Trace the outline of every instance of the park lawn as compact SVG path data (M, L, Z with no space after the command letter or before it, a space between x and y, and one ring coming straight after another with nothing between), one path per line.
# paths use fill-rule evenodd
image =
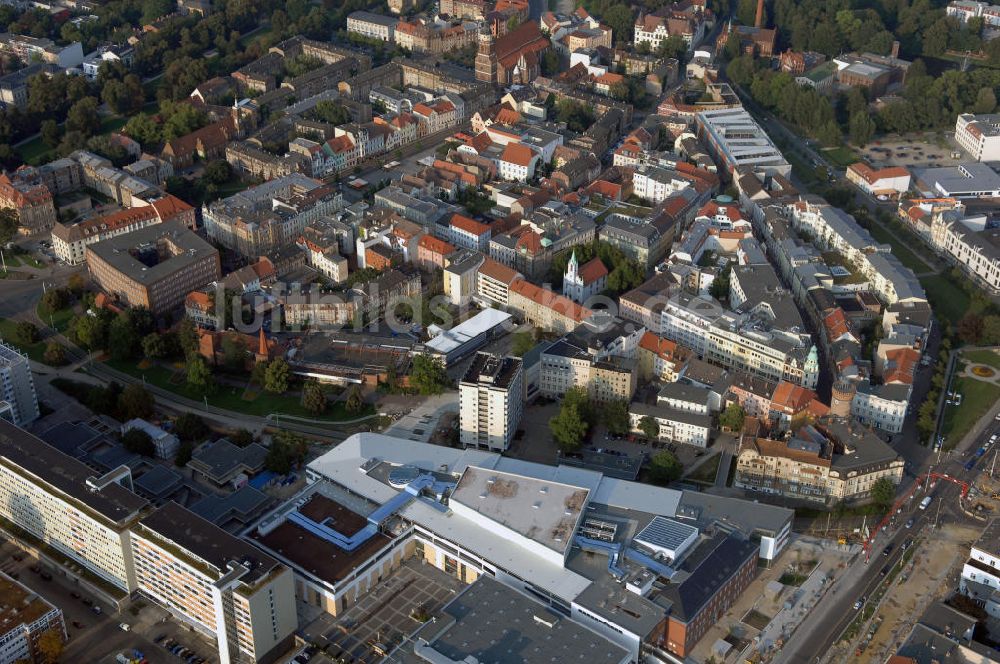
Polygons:
M54 151L45 144L40 135L16 148L16 149L26 164L33 165L40 165L52 160Z
M249 400L245 397L243 389L229 385L218 385L206 395L202 390L191 387L186 383L183 371L174 371L158 365L144 369L139 369L136 362L110 359L106 363L109 367L138 378L144 378L147 383L189 399L203 401L207 398L208 405L248 415L263 417L273 413L333 422L356 419L374 413L373 407L367 404L361 413L347 413L343 402L333 402L327 412L319 416L314 416L303 408L297 395L275 395L262 392L255 398Z
M903 244L877 221L873 221L869 230L876 241L883 244L889 244L892 248L892 254L898 258L902 264L917 273L921 273L929 271L934 268L923 260L907 246Z
M720 463L723 454L719 453L714 456L683 478L685 480L705 484L714 484Z
M1000 354L990 350L970 350L962 352L962 359L971 363L982 364L990 366L1000 371Z
M14 341L15 335L16 321L5 319L0 319L0 337L4 342L17 348L21 351L27 354L29 358L37 362L43 363L46 342L43 340L27 346L20 345Z
M129 118L124 116L114 115L103 116L98 134L107 134L118 131L127 124Z
M941 433L945 436L945 448L950 449L956 446L981 417L1000 399L1000 386L967 377L960 377L955 379L953 386L954 391L963 395L962 404L958 407L946 405Z
M822 153L827 160L840 167L846 168L859 160L857 154L851 149L845 146L823 150Z
M796 175L804 184L808 185L815 184L817 181L813 168L798 155L791 150L789 150L783 153L787 161L791 164Z
M925 290L929 301L935 314L940 321L955 324L962 318L969 309L971 301L969 296L965 291L946 275L939 274L919 278Z
M51 325L60 332L65 332L69 327L70 323L75 316L72 307L67 307L63 309L55 311L51 311L40 301L36 308L36 312L40 319L46 323Z

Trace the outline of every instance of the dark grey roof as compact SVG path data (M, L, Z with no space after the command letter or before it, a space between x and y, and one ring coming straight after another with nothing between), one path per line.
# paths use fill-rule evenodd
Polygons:
M706 388L680 382L672 382L667 384L658 392L658 400L663 399L672 399L706 406L711 392Z
M750 560L756 560L758 545L748 539L719 532L713 536L700 542L692 552L686 556L680 567L678 577L682 578L678 583L670 582L662 592L672 601L671 617L683 622L690 621L737 572Z
M132 279L143 284L153 283L202 260L209 256L218 256L218 250L189 229L179 220L154 225L104 240L88 246L87 250ZM168 240L179 252L149 268L130 253L141 245L154 245Z
M156 534L159 538L177 546L218 570L220 577L227 574L229 562L242 564L249 569L249 574L240 580L250 584L264 576L279 565L277 561L249 543L235 537L175 502L168 502L140 522L143 529Z
M699 492L683 491L674 518L686 522L705 527L716 521L746 533L764 533L774 536L786 528L790 528L794 511L787 508Z
M71 456L78 457L83 453L83 449L93 442L101 438L103 434L83 422L60 422L39 435L45 442L62 452Z
M980 537L975 544L976 548L983 550L994 555L1000 556L1000 518L994 518L987 526Z
M712 419L710 415L681 410L668 407L664 405L651 405L640 402L634 402L629 405L629 412L642 416L650 416L674 422L679 422L695 426L699 426L705 428L711 428Z
M190 467L216 481L221 481L228 475L242 466L248 471L256 472L262 469L268 450L255 442L244 448L240 448L225 439L212 442L206 442L195 451L189 464Z
M89 467L52 447L40 439L0 418L0 462L50 493L62 493L112 522L118 523L128 520L147 505L147 501L117 483L111 482L99 489L90 488L86 482L96 475Z
M162 465L156 465L133 482L135 487L156 498L162 498L175 489L182 483L182 476L178 473Z
M617 664L629 660L629 654L625 649L564 616L552 611L537 601L487 576L482 576L441 609L441 616L426 624L408 644L407 649L390 662L424 662L424 658L411 653L425 641L429 648L452 661L464 661L471 656L482 662L497 664L540 664L554 662L585 662L589 664Z
M960 637L968 631L973 629L977 623L976 619L946 604L942 601L934 602L924 613L918 622L940 633L953 637Z
M87 461L100 468L105 471L109 471L120 466L124 465L134 469L142 462L142 457L135 453L129 451L119 444L115 444L98 452L91 454L86 457Z
M191 505L190 510L201 517L218 525L233 517L245 522L256 512L264 507L271 500L267 495L255 488L248 485L244 486L227 496L210 495Z

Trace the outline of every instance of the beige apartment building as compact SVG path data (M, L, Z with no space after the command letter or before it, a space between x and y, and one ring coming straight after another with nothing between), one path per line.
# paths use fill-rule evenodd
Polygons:
M177 220L144 228L125 235L108 239L86 247L86 260L91 277L108 294L119 297L121 301L131 307L144 306L155 315L162 315L182 305L187 294L221 278L219 251Z
M870 492L876 481L885 477L898 486L903 476L904 462L892 448L867 429L839 419L802 427L789 441L751 436L744 436L738 456L734 486L757 492L832 505L842 502L866 502L870 497Z

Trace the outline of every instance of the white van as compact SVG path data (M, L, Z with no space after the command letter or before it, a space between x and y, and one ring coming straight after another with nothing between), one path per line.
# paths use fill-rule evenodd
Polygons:
M934 497L930 496L926 496L921 502L919 506L920 510L925 510L931 503Z

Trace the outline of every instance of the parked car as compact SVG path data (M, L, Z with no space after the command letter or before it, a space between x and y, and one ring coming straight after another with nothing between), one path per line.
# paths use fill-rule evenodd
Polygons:
M908 519L905 525L906 528L909 529L914 525L915 521L913 518L909 518L911 519Z
M103 612L100 606L96 605L93 605L91 609L94 613L99 615Z
M886 546L882 551L882 555L888 557L891 553L894 547L895 546L891 543L887 545Z
M128 623L119 623L119 627L122 631L126 631L126 632L130 631L131 627Z
M864 605L865 601L865 597L863 596L857 600L856 601L853 606L853 610L858 610Z

